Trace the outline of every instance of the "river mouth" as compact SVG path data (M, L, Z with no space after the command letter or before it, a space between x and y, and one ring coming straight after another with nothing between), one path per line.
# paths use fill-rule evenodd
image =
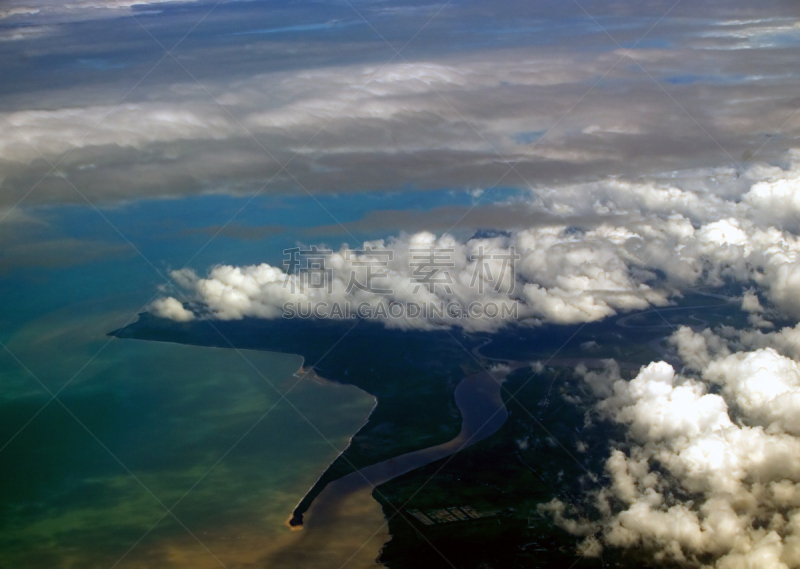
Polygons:
M523 364L514 364L476 373L463 378L456 387L454 397L462 418L462 429L456 437L447 442L397 456L358 470L328 484L312 503L304 524L302 515L293 519L295 527L302 525L305 531L315 534L327 531L351 516L347 503L357 501L358 496L372 495L380 485L411 471L452 455L494 434L505 424L508 414L501 393L504 376ZM379 535L390 537L382 527L375 527L374 539Z

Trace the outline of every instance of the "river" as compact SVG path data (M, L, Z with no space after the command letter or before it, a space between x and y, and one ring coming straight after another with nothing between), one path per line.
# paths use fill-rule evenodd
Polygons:
M448 442L395 457L359 470L329 484L314 501L309 510L302 531L306 535L303 541L305 547L317 541L314 536L321 537L333 528L340 527L343 521L353 516L352 504L361 503L378 486L408 472L449 456L486 438L498 431L506 421L508 416L501 394L501 385L504 378L513 368L500 368L491 372L484 371L465 377L456 388L454 396L462 417L462 425L459 434ZM375 551L376 544L379 548L389 537L384 526L377 525L365 537L363 549ZM374 566L373 555L365 556L356 551L351 559L338 560L340 567L344 561L347 567ZM329 539L319 541L330 544Z

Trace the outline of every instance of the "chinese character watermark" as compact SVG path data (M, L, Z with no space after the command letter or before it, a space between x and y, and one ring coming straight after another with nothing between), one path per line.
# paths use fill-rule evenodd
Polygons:
M492 290L496 293L501 291L504 282L509 282L509 288L505 291L509 294L513 293L516 284L515 273L515 263L522 257L515 252L513 245L507 252L493 252L489 253L485 251L483 245L479 245L477 254L468 255L469 260L474 263L470 287L474 288L477 282L479 294L483 294L485 283L494 283ZM501 262L497 276L492 275L492 266L497 264L492 262Z
M333 270L326 266L326 259L333 254L333 250L321 249L313 245L308 250L297 247L284 250L284 257L283 266L288 275L295 275L295 279L289 278L284 280L283 287L290 286L293 294L299 279L301 289L324 289L329 295L332 291Z
M394 266L395 250L365 246L361 249L345 249L334 263L329 262L334 251L314 246L307 248L296 247L284 250L283 266L286 272L282 285L302 293L311 290L324 290L328 296L312 295L299 302L291 302L284 305L285 317L346 319L351 318L380 319L405 319L428 318L442 321L468 319L516 318L519 303L511 297L516 285L515 263L522 257L513 248L489 249L480 244L465 258L455 258L456 248L409 248L408 269L403 271ZM423 288L436 298L423 300L424 294L417 302L396 298L391 276L406 276L413 287L412 296L417 294ZM487 292L501 293L505 298L494 297L488 302L453 297L453 288L457 283L465 287L467 278L471 289L482 295ZM344 299L333 294L334 269L330 265L336 266L336 280L341 283L346 283ZM360 291L378 297L366 302L359 295ZM448 297L443 299L440 295L443 291Z
M394 251L382 249L377 251L367 247L363 249L345 251L345 260L350 261L353 267L363 268L364 280L360 281L356 270L351 271L346 289L346 294L351 294L356 290L387 296L394 294L394 290L389 287L384 288L374 281L389 280L389 262L394 260Z
M453 278L450 272L444 269L456 267L453 261L454 248L436 248L432 246L427 248L413 248L409 250L411 254L411 260L409 264L412 269L411 282L415 285L412 294L416 294L422 285L432 294L435 295L437 285L441 286L448 295L452 295Z

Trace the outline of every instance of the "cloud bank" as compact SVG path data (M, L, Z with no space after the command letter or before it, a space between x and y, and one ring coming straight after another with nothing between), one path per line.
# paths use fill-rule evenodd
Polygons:
M684 173L683 180L632 182L615 179L597 183L553 188L513 204L537 219L547 217L555 222L489 236L479 234L463 243L448 233L438 236L424 231L330 251L323 261L324 286L309 286L306 274L264 264L240 267L224 265L213 267L204 278L188 268L171 274L185 297L202 306L205 318L281 317L286 302L301 302L313 306L348 303L375 306L410 302L469 305L477 301L510 308L505 316L465 318L458 316L383 318L387 326L427 328L439 326L459 326L469 330L493 330L512 322L534 324L546 322L564 324L596 321L622 312L667 305L681 291L699 285L720 285L728 280L757 286L771 310L792 318L800 318L800 241L794 231L800 208L793 202L782 202L783 219L771 214L775 204L765 196L799 187L800 167L796 162L788 170L757 165L740 178L729 171ZM749 292L743 300L743 308L769 325L759 299ZM438 266L421 269L417 260L426 252L440 256ZM592 218L591 226L581 227L554 220ZM435 280L425 277L436 272Z

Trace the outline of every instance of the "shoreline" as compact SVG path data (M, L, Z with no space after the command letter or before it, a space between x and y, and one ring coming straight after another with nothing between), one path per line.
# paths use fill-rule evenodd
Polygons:
M373 398L374 403L363 423L358 428L349 438L347 444L327 466L322 471L319 476L303 495L293 509L291 515L284 523L291 531L299 531L303 529L303 514L299 514L299 522L297 519L296 511L306 498L312 491L330 468L350 447L355 437L368 423L379 403L378 397L370 394L352 384L344 384L318 375L315 369L311 366L310 370L314 378L318 378L324 382L340 386L350 386L368 395ZM305 367L301 365L299 370L293 376L301 379L300 372ZM305 372L307 376L309 372Z

